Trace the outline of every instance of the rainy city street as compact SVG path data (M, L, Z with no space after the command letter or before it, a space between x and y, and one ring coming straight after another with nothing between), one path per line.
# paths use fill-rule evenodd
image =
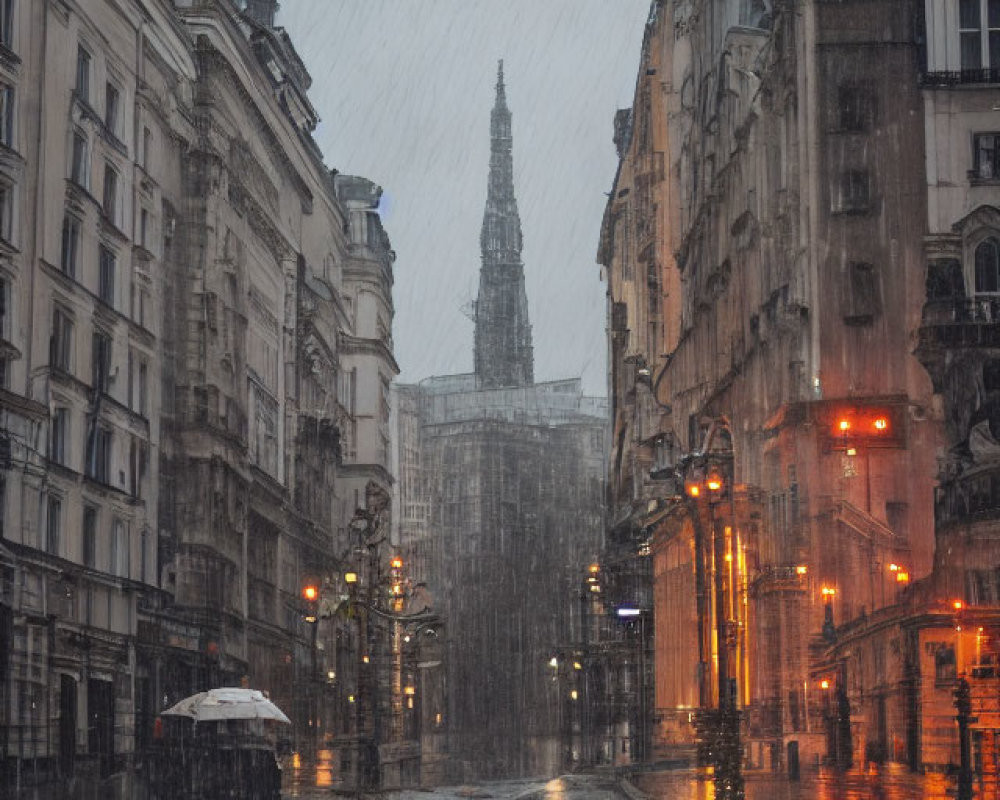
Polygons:
M1000 772L1000 0L0 0L0 800L917 800L999 800Z

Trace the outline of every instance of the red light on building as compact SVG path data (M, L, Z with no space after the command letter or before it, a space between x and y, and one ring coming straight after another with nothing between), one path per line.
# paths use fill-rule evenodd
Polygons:
M837 427L841 433L847 433L851 428L851 424L849 420L845 418L839 420Z
M311 602L316 600L318 598L319 590L315 585L309 585L303 586L302 595L304 599Z
M825 690L829 689L830 685L830 681L828 679L825 679L821 680L820 685L821 689Z
M909 573L904 571L900 571L896 573L896 582L903 584L908 583L910 579Z
M691 497L698 497L700 494L700 485L696 483L688 483L685 488L687 494Z
M879 432L883 432L887 430L889 426L889 422L887 418L883 416L880 416L875 418L872 424L875 429Z

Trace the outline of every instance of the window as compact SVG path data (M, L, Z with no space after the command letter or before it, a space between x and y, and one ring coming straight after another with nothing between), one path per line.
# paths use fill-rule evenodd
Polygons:
M112 433L109 427L97 426L92 431L88 451L87 476L103 484L108 484L110 479L111 465Z
M843 131L862 132L870 130L874 123L875 109L875 101L873 93L867 89L855 86L839 86L838 93L839 128Z
M143 127L142 152L142 159L141 166L148 171L150 169L151 161L152 133L148 127Z
M14 112L14 88L5 84L0 84L0 144L10 148L14 147L13 136Z
M73 140L71 170L70 179L79 186L85 189L89 189L89 177L88 144L87 139L85 134L79 131L74 131Z
M112 83L106 83L105 110L105 126L109 132L117 137L118 131L118 121L120 102L120 92Z
M67 373L71 372L72 362L72 345L73 323L67 312L57 306L53 312L53 320L52 333L50 341L50 367Z
M846 170L841 177L841 200L840 211L846 213L855 213L868 211L870 207L870 178L868 170Z
M141 361L139 365L138 376L137 408L135 409L141 416L147 416L147 397L148 375L148 366L145 361Z
M975 290L977 295L984 294L1000 294L1000 240L991 236L979 244L975 251Z
M11 302L11 294L12 288L9 280L6 276L0 275L0 339L9 341L12 336L10 329L11 323L9 310ZM0 355L0 388L9 388L10 355L4 350Z
M63 465L67 465L67 447L69 439L69 430L70 412L68 408L62 407L55 409L51 420L50 447L49 457L53 462Z
M13 28L14 6L15 0L0 0L0 44L9 49L13 48Z
M949 645L942 645L935 654L935 682L938 684L952 682L956 676L956 666L955 651L953 647Z
M92 568L96 566L96 558L97 518L97 509L90 506L85 506L83 513L82 535L83 561L84 565Z
M129 570L128 545L123 521L119 519L113 521L110 554L110 569L113 574L120 577L128 577Z
M13 209L14 187L1 181L0 183L0 238L6 242L11 244L13 237Z
M113 251L101 244L99 250L99 296L101 300L109 305L114 306L115 302L115 287L116 257Z
M847 294L844 312L844 320L849 324L870 324L878 313L880 308L878 277L875 267L869 263L850 263L848 267L848 279Z
M85 103L90 103L90 76L91 56L87 50L80 46L78 49L76 83L76 93L79 99Z
M114 224L116 221L118 182L118 172L108 163L105 164L102 204L105 216Z
M139 241L141 246L148 249L147 239L149 215L147 210L143 208L140 212Z
M51 554L55 555L59 555L62 505L60 497L49 494L47 504L45 550Z
M959 36L961 67L963 71L990 69L1000 69L1000 0L959 0Z
M100 331L93 333L92 360L92 385L97 391L104 393L108 392L110 381L111 353L111 338L106 334Z
M63 224L60 266L62 272L71 278L75 279L77 265L81 228L80 220L71 215L65 215Z
M974 135L974 177L981 180L993 180L1000 179L1000 133L986 133Z

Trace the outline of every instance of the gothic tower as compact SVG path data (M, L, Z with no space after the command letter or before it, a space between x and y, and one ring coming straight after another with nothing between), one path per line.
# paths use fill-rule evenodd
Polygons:
M475 371L481 388L529 385L533 383L533 352L521 253L522 243L520 223L513 184L511 113L506 106L502 59L499 63L495 105L491 115L491 154L486 205L481 234L482 259L479 290L475 314Z

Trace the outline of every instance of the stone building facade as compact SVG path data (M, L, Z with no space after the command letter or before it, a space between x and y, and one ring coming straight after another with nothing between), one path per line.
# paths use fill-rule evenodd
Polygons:
M651 546L656 628L656 741L674 747L696 739L697 710L718 703L718 683L706 682L720 646L732 650L730 675L745 713L750 761L781 768L792 744L803 759L822 754L824 740L809 670L812 646L823 630L895 602L899 589L894 564L913 580L929 574L934 559L933 488L942 417L930 382L913 352L924 299L924 226L928 205L924 181L924 102L918 80L921 58L918 4L866 0L844 3L809 0L652 2L633 108L615 118L621 164L608 204L599 256L608 277L613 428L611 493L622 514ZM705 432L715 424L731 432L733 462L726 479L733 501L717 524L734 564L732 596L749 611L728 614L724 632L700 605L698 519L706 520L707 508L684 499L688 465L705 450ZM709 553L707 581L715 580Z
M349 547L348 525L372 481L389 490L388 385L397 370L392 354L392 249L376 213L378 186L328 170L311 135L318 118L306 95L311 79L275 16L277 3L206 0L98 3L3 1L0 5L0 170L3 448L0 628L2 685L0 739L6 786L98 777L116 781L140 768L158 711L188 694L214 686L247 684L267 690L293 720L292 743L302 753L350 732L349 687L331 685L339 646L357 652L356 633L325 626L321 637L303 618L302 586L332 582ZM341 764L352 771L352 749L347 744Z
M996 277L1000 268L1000 179L996 159L996 95L1000 64L995 19L986 2L949 4L930 1L913 5L919 36L919 72L912 82L920 91L926 140L924 172L926 200L922 246L924 286L922 313L914 350L929 375L942 413L944 433L934 498L935 548L932 575L912 586L897 604L870 618L856 620L841 631L814 667L814 682L825 680L845 697L850 719L843 726L855 760L872 757L906 762L914 769L952 771L961 764L961 752L954 692L961 677L968 681L970 697L969 746L973 784L983 794L996 791L1000 769L997 754L1000 726L996 687L1000 642L1000 590L996 541L1000 515L997 472L1000 465L997 368L1000 363ZM828 750L844 746L832 735Z

